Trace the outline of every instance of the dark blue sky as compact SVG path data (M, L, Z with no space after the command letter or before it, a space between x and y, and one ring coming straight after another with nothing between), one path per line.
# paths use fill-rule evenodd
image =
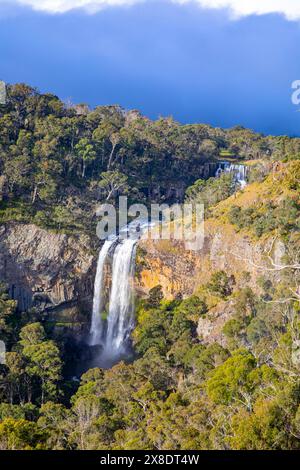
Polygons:
M183 123L204 122L217 126L228 127L239 124L266 133L300 135L300 112L291 102L291 83L300 77L300 27L298 22L287 21L279 15L251 16L235 21L230 20L228 14L221 10L203 10L192 4L182 6L164 2L155 1L127 8L111 8L93 15L73 11L62 15L48 15L14 7L12 11L0 12L0 78L10 83L23 82L36 86L42 91L53 92L63 99L71 99L75 102L86 102L93 106L99 104L119 104L126 108L138 108L146 115L152 118L169 115Z

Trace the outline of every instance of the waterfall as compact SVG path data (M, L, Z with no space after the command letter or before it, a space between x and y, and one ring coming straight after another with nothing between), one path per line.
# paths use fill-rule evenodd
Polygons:
M135 262L136 246L138 240L148 227L148 223L142 224L132 224L121 229L119 237L113 237L105 242L99 254L94 290L93 308L89 344L93 346L98 345L102 347L101 358L105 358L106 364L111 363L126 354L131 333L134 327L134 294L133 287ZM104 294L105 267L107 260L112 257L112 276L109 300L108 315L106 319L103 314L105 293Z
M103 303L103 298L104 268L108 253L114 241L106 241L103 246L99 254L96 274L94 286L93 309L92 314L92 318L90 332L90 345L95 345L100 344L103 336L103 328L102 311L104 306Z
M223 173L230 173L233 175L234 181L238 183L242 190L247 184L247 171L248 169L246 165L239 164L235 164L228 162L220 162L218 168L216 172L216 176L218 177Z
M115 250L113 259L112 280L107 327L106 340L104 346L104 353L110 357L125 353L126 345L134 326L133 291L134 270L136 246L137 240L127 239L118 244Z

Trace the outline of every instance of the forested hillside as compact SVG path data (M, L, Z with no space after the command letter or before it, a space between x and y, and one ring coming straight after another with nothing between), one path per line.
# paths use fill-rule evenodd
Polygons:
M48 227L94 231L92 223L95 206L99 201L114 200L118 194L127 194L132 202L169 201L183 201L185 189L199 179L214 176L216 159L231 157L235 159L256 160L261 158L272 159L297 154L300 147L300 139L265 137L243 128L236 128L226 131L205 125L179 125L171 117L152 121L140 115L138 111L126 111L117 106L100 106L90 111L86 105L65 105L55 95L41 94L28 86L21 84L8 87L8 100L6 106L0 105L0 194L2 199L0 216L2 221L10 220L33 221L39 225Z
M259 135L241 127L228 130L216 129L206 125L180 125L170 118L151 121L134 111L125 111L117 106L89 109L85 106L66 105L53 95L42 95L25 85L15 85L8 88L8 104L0 107L0 219L2 231L30 223L46 229L49 233L74 235L84 232L89 239L94 237L95 207L101 201L114 201L119 194L126 194L135 202L190 201L205 202L207 237L203 254L194 262L194 254L185 252L180 244L172 241L150 242L138 248L136 282L151 281L147 293L136 300L136 326L132 338L135 355L127 364L122 362L107 370L93 367L77 378L70 375L69 364L83 357L40 309L19 309L16 301L9 299L7 286L0 284L0 338L7 346L6 364L0 365L0 449L106 449L168 449L177 450L198 449L300 449L300 291L300 139ZM230 175L213 178L217 162L224 159L245 162L250 169L248 186L242 190L233 184ZM222 255L217 262L215 258L226 244L240 237L246 250ZM159 284L163 266L168 267L166 276L182 278L167 297L167 286ZM78 276L79 268L68 244L64 269L70 268L72 279ZM181 273L180 258L184 267L190 263L194 271ZM80 242L80 255L82 259L84 244ZM35 270L43 270L42 260Z

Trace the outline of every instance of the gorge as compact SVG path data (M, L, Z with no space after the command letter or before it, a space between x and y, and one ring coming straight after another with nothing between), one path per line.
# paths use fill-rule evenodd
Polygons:
M135 325L134 296L134 282L136 246L143 234L148 228L148 222L142 224L142 232L136 232L136 226L133 221L129 226L121 228L119 236L110 236L104 243L100 250L97 265L94 287L93 306L89 339L90 346L100 346L101 349L97 358L97 365L110 366L128 356L130 350L131 334ZM215 176L219 178L222 173L231 174L234 182L239 188L244 189L247 184L247 167L242 164L234 164L225 161L219 163ZM111 283L107 296L107 284L105 279L108 260L111 264Z

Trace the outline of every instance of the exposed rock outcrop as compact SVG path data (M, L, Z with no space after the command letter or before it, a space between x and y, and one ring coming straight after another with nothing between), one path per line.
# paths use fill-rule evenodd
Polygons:
M22 311L34 307L41 312L46 310L53 311L73 308L79 302L87 307L92 301L95 266L95 258L89 238L82 235L78 236L70 236L45 230L31 224L22 224L14 222L6 224L0 227L0 281L6 283L9 287L10 297L18 301L18 308Z
M249 285L254 287L256 278L262 271L261 267L265 265L265 246L264 242L256 243L247 236L234 231L234 227L228 224L222 224L210 220L205 223L205 235L203 247L198 251L192 251L186 250L183 241L160 240L156 241L148 240L140 242L140 247L143 253L143 264L138 273L138 287L146 292L160 283L167 298L171 298L180 292L185 296L193 294L199 286L209 281L212 273L219 270L223 270L235 276L238 285L244 283L241 273L247 271L250 275ZM282 256L284 252L283 247L275 244L276 256Z
M197 333L199 337L204 343L208 344L212 344L216 342L220 344L225 348L227 344L226 338L222 331L225 324L229 320L233 317L235 311L232 300L227 302L222 302L215 307L210 310L208 315L200 317L198 322Z
M156 241L150 240L142 241L139 246L138 258L140 258L137 268L137 287L144 296L153 287L161 284L165 298L173 299L178 294L189 296L197 292L199 288L210 280L212 273L223 270L229 275L234 275L236 289L248 286L257 292L257 277L264 275L275 280L281 276L279 272L265 270L268 265L268 256L271 255L275 263L280 264L285 252L284 244L279 240L264 240L256 241L245 234L237 233L232 225L209 219L205 224L205 237L202 249L198 251L190 251L186 250L183 242L166 240ZM199 319L198 330L199 337L206 343L218 342L225 346L226 341L222 331L224 325L235 314L232 301L221 302L210 310L206 316Z

